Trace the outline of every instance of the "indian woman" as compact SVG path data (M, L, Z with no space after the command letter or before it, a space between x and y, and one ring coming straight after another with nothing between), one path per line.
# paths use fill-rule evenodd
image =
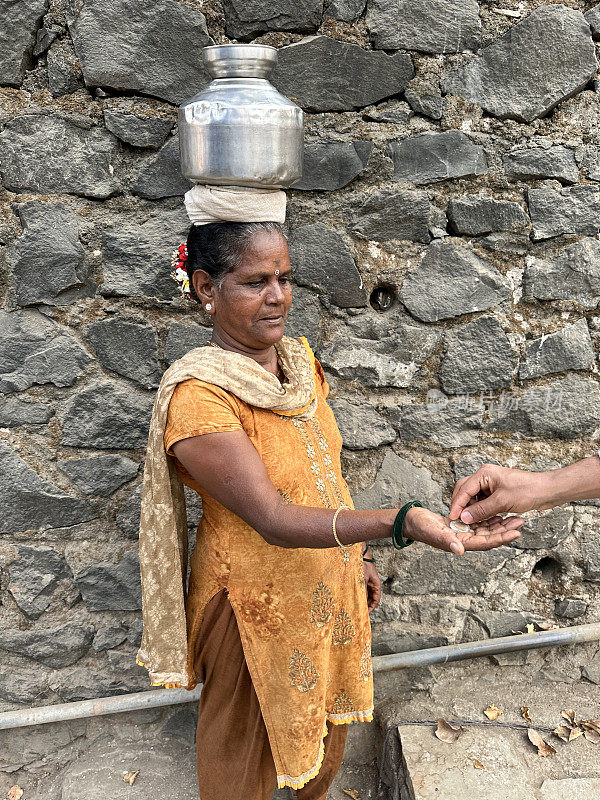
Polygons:
M167 370L157 393L145 472L140 546L145 628L138 661L149 668L152 683L191 689L201 681L196 743L200 800L268 800L277 787L290 786L301 800L323 800L342 762L348 724L373 719L373 678L369 613L380 603L381 583L367 544L371 541L393 538L401 558L402 547L413 542L461 555L467 550L488 550L518 538L521 518L493 518L468 531L453 530L446 519L407 497L402 508L355 510L341 467L342 438L327 400L329 388L324 372L305 337L292 338L283 333L293 296L293 276L280 202L252 214L206 215L192 224L180 264L192 300L200 304L213 323L210 343L191 351ZM181 482L199 494L203 511L185 585L187 560ZM165 555L165 540L172 544L170 561Z

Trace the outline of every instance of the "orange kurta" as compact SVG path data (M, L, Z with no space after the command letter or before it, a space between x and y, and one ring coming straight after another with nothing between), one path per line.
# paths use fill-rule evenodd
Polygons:
M322 759L327 718L336 724L372 720L373 688L371 653L371 631L366 596L360 544L349 547L350 559L344 562L342 548L281 548L267 543L261 535L209 495L177 461L177 470L182 480L202 496L203 510L193 554L186 603L189 671L192 675L195 640L206 604L215 593L226 587L236 616L245 656L265 722L277 774L278 786L301 787L318 772ZM313 419L302 421L248 404L214 384L190 378L178 384L170 402L164 440L168 453L174 458L170 449L177 440L215 431L244 430L261 456L273 484L286 501L299 505L336 508L343 504L354 507L341 471L340 458L342 440L332 412L325 399L329 389L320 364L315 360L318 405Z

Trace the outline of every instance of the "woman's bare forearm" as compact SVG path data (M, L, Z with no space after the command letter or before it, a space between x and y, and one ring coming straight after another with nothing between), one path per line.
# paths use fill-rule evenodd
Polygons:
M330 509L281 503L273 512L259 531L268 542L277 546L294 548L298 547L317 548L338 547L333 535L332 522L335 509ZM338 513L336 524L336 532L339 539L343 544L361 543L373 540L391 537L393 524L399 509L362 510L343 510Z

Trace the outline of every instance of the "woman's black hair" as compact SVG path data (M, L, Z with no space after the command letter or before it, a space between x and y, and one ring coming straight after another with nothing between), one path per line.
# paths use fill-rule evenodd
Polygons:
M190 294L196 301L200 302L193 287L192 278L194 271L201 269L206 271L218 288L226 274L241 266L245 250L254 235L259 232L278 233L287 241L287 236L281 224L273 221L264 222L217 222L204 225L192 225L187 236L187 269L190 282Z

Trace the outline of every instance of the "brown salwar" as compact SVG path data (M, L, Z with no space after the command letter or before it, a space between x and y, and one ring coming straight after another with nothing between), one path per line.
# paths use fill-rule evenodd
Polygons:
M225 588L213 596L206 606L196 642L194 667L203 686L200 699L196 742L199 791L201 800L269 800L277 785L277 774L263 717L246 662L235 615ZM325 800L327 791L342 762L348 726L344 724L335 725L328 719L323 762L317 775L295 792L298 800Z

